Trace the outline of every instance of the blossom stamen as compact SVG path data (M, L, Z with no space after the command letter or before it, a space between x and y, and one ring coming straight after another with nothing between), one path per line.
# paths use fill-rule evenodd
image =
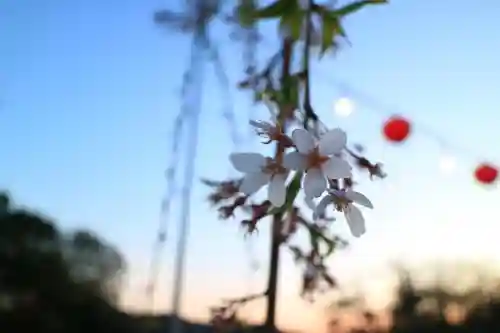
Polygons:
M344 190L333 190L335 191L330 191L332 199L333 204L336 210L342 212L343 212L350 207L348 206L353 203L353 200L349 199L346 195L346 191Z

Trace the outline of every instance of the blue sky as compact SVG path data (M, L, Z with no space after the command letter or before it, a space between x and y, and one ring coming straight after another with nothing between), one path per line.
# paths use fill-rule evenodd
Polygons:
M66 229L83 226L93 229L119 246L129 258L131 271L126 300L129 307L145 308L144 277L158 222L159 207L165 188L164 171L167 165L173 117L179 109L178 96L183 69L188 65L189 38L166 33L152 23L152 11L169 5L168 1L152 0L70 0L5 0L0 3L0 148L1 154L0 187L8 188L19 202L33 206L57 218ZM472 181L470 170L482 158L500 161L498 121L500 74L500 41L499 4L493 0L484 0L474 6L468 1L394 0L389 6L370 9L345 22L353 47L346 47L336 59L330 57L315 67L314 104L326 123L346 129L353 141L367 145L369 155L384 162L391 177L380 183L363 182L360 188L374 200L375 210L368 215L368 235L354 242L351 250L331 261L336 273L351 285L366 285L365 275L395 259L411 262L435 257L482 259L497 251L498 191L481 189ZM258 289L265 279L267 234L264 226L258 238L252 240L253 254L264 267L256 273L250 274L248 245L243 242L236 221L219 222L203 200L207 191L198 184L193 194L192 225L187 272L186 308L191 315L204 315L206 306L223 297ZM219 87L208 64L197 172L198 176L225 177L231 172L226 157L232 148L228 134L220 130L223 93ZM415 136L403 147L390 147L380 136L380 124L393 109L362 102L357 94L341 89L331 82L346 82L416 121ZM324 314L320 304L311 309L296 299L299 271L285 255L282 273L282 297L289 300L280 310L281 321L293 321L291 313L302 311L301 326L317 324ZM238 61L230 47L227 30L217 27L215 35L232 81L241 78ZM158 297L161 304L168 303L173 247L172 237L168 239ZM330 105L341 95L353 98L357 106L354 115L345 119L336 118ZM232 92L241 132L248 133L245 123L250 108L248 96ZM453 175L441 175L437 164L442 153L454 154L460 163ZM269 53L274 41L270 38L263 45L262 56ZM447 140L443 143L428 134L429 129ZM257 144L249 142L239 149L260 149ZM343 234L347 229L340 220L335 227ZM175 235L174 219L169 234ZM275 32L266 25L267 36ZM178 200L172 213L178 214Z

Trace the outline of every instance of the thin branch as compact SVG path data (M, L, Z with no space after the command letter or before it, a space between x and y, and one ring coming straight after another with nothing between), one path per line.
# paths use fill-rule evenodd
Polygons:
M314 123L317 121L318 117L314 111L312 107L310 93L311 88L310 75L310 53L312 34L312 12L313 0L308 0L308 6L306 14L305 27L305 41L303 58L304 84L304 100L303 104L304 114L303 125L307 130L310 120Z

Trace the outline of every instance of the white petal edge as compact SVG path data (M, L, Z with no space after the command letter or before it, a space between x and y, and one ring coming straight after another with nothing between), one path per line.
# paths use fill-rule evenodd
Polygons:
M250 173L246 175L245 176L240 187L240 191L246 195L250 195L256 192L261 188L267 183L268 183L270 176L261 172L256 172L258 173Z
M266 161L264 156L258 153L231 153L229 158L234 168L240 172L245 173L252 173L259 172L264 165L265 165Z
M250 120L249 122L251 126L255 127L256 128L264 130L268 130L272 128L273 126L271 123L263 121L258 121Z
M361 205L367 208L373 209L374 207L371 201L363 194L355 191L349 190L345 193L346 198L352 201L357 204Z
M304 182L303 186L306 197L315 198L320 197L322 193L326 190L327 186L327 182L325 177L323 173L320 169L314 168L308 170L304 178Z
M362 235L366 233L365 221L361 211L356 207L350 204L345 211L345 216L350 230L352 235L357 238L361 237Z
M283 159L283 166L288 169L291 170L301 171L305 170L305 169L307 165L307 157L302 154L299 152L295 151L286 154Z
M329 131L324 134L320 139L318 145L318 149L320 154L325 155L331 155L335 154L340 153L347 143L347 137L346 133L342 130L338 128Z
M331 156L329 160L322 164L322 170L326 176L330 179L334 179L351 178L352 176L352 168L347 161L335 156Z
M285 187L286 175L276 174L271 179L268 186L268 198L272 205L276 207L281 207L285 203L286 195L286 185Z
M313 219L316 220L322 218L326 217L325 216L326 207L331 203L332 203L332 198L328 195L326 195L326 196L322 198L316 207L313 214Z
M315 140L314 138L307 130L298 128L300 129L295 129L292 133L292 140L296 147L299 152L303 154L307 154L312 151L315 147Z

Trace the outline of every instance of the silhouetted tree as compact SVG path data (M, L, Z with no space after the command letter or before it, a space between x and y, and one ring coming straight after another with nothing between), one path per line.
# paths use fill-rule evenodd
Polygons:
M59 231L52 220L47 217L29 210L15 207L7 194L2 193L0 200L0 332L11 332L24 331L49 333L62 332L121 332L134 331L130 319L111 305L109 296L113 295L112 300L116 299L117 285L112 282L123 271L124 261L118 252L95 236L87 232L77 232L66 236Z
M118 298L125 266L124 259L118 251L96 235L91 232L78 230L69 234L64 235L63 246L63 252L68 264L73 279L92 288L99 293L109 301L116 302Z
M456 291L444 284L439 283L417 287L408 271L399 270L400 280L396 292L396 299L390 311L392 318L392 325L387 329L382 329L373 324L376 320L372 313L363 327L353 329L350 333L358 333L362 332L371 333L461 333L500 332L500 290L476 286L468 290ZM452 321L447 310L453 303L459 309L463 310L463 318L459 317Z

